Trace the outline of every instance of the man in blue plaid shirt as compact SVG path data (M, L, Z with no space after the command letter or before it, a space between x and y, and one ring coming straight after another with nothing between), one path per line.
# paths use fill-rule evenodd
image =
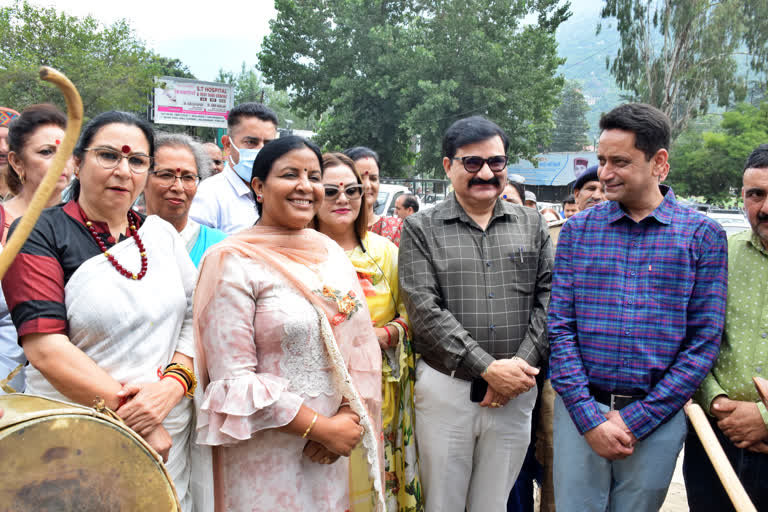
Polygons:
M687 429L682 408L709 371L717 355L724 322L727 281L727 246L725 232L716 222L678 203L671 189L659 184L667 177L670 124L666 115L650 105L625 103L602 117L598 153L598 176L605 189L606 201L572 217L563 227L559 238L548 319L552 385L559 394L554 410L554 465L555 499L558 512L613 511L657 511L663 503Z

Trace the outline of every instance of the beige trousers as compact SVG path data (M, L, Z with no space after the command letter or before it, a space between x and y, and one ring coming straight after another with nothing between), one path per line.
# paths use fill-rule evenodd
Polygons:
M531 416L537 393L535 388L511 400L502 408L486 408L470 401L470 383L439 373L420 360L417 366L414 396L416 415L416 437L420 460L420 474L426 501L426 512L506 512L507 498L521 468L530 440Z

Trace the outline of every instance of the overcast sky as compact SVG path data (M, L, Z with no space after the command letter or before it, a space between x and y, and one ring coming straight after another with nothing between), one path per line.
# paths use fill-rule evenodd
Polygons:
M139 37L160 55L180 59L199 80L213 81L221 68L228 71L239 71L243 62L249 67L256 64L256 56L263 38L269 31L269 21L276 16L273 0L129 0L123 3L110 0L28 0L33 5L50 6L79 17L90 15L108 25L121 18L126 18ZM571 10L576 14L584 12L599 12L600 3L593 0L571 0ZM13 0L0 0L0 6L12 5Z
M125 2L116 2L108 0L29 0L32 5L49 6L79 17L90 15L108 25L121 18L128 19L132 28L156 52L167 57L178 58L188 66L193 74L200 80L214 80L220 68L230 71L239 71L243 61L249 66L256 64L256 54L263 38L269 31L269 20L276 16L273 0L214 0L210 1L146 0L129 0ZM12 0L0 0L0 6L12 5Z

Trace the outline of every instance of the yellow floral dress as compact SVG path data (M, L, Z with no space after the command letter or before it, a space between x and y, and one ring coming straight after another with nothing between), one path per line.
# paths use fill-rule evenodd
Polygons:
M397 264L398 248L386 238L369 232L362 241L366 251L359 247L346 253L357 272L375 328L380 328L386 325L392 334L390 347L382 351L382 417L385 453L385 495L387 511L411 512L424 510L424 500L419 475L419 465L415 438L413 393L415 378L415 357L412 349L406 310L399 295ZM354 455L350 461L350 468L353 510L367 510L365 505L358 507L355 503L355 488L364 492L365 484L357 481L356 461Z

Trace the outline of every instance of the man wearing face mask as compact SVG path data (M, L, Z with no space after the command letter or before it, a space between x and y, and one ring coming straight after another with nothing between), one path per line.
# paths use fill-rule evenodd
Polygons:
M199 223L231 234L252 226L258 218L255 201L249 185L251 177L253 163L259 151L264 145L277 137L278 118L274 112L260 103L250 102L238 105L230 111L228 118L228 134L221 137L225 152L228 156L224 170L200 183L190 210L190 217Z

